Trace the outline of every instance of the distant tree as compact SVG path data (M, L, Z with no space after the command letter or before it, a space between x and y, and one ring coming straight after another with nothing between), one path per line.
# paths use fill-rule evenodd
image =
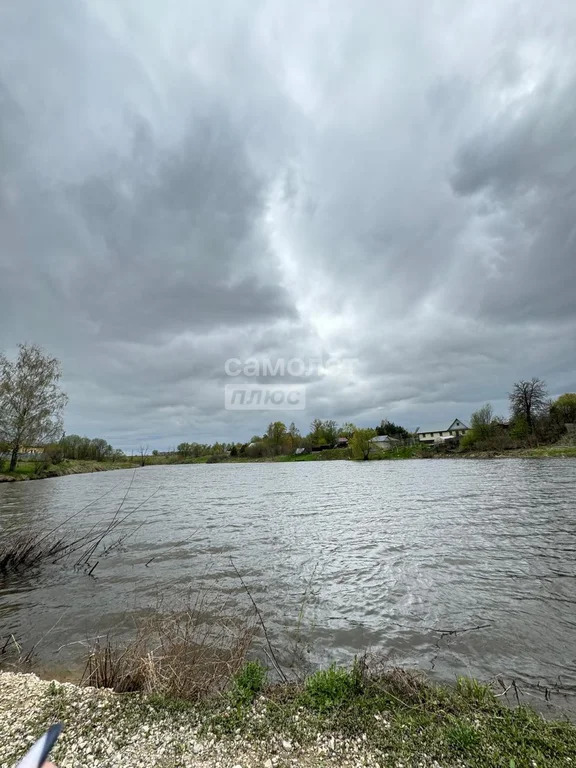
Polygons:
M333 420L322 420L317 418L312 421L309 435L310 441L312 445L335 444L338 434L338 424Z
M342 424L339 430L339 434L350 439L353 435L357 428L354 424L350 422L345 422L347 423Z
M552 403L550 409L552 417L560 424L571 423L576 423L576 393L565 393L559 397Z
M113 448L106 440L99 438L95 438L90 441L89 451L90 455L87 457L99 461L107 459L113 452Z
M11 456L9 469L13 472L16 467L21 447L57 440L61 437L63 431L62 412L67 402L67 395L60 389L61 367L59 361L46 355L38 345L20 344L17 359L13 362L0 353L0 439L8 443Z
M335 420L326 420L322 422L322 429L324 436L324 440L326 444L332 445L336 442L338 435L338 426Z
M323 430L323 423L321 419L315 418L311 424L310 429L309 437L312 445L319 445L324 443L325 441Z
M489 438L491 435L493 422L495 422L493 408L490 403L487 403L471 415L470 423L471 429L475 434L476 439L480 440Z
M152 452L152 454L155 458L156 457L159 455L159 451L156 449L155 448Z
M387 436L398 439L406 439L410 438L410 433L403 427L388 420L382 420L380 426L376 427L376 433L381 436Z
M234 457L238 456L238 450L236 446L236 445L233 444L230 450L230 456Z
M460 448L466 450L474 448L482 450L504 450L510 446L509 436L503 428L501 419L494 416L493 408L490 402L486 404L473 413L470 418L470 429L465 433L460 441Z
M545 382L538 378L534 377L530 381L522 380L514 384L512 391L509 395L511 412L515 418L524 419L526 423L529 433L534 433L537 418L545 412L548 406L548 395Z
M99 438L91 439L72 434L63 436L59 444L63 452L64 458L90 460L95 460L99 461L112 458L114 454L114 449L105 439Z
M376 430L368 428L366 429L356 429L350 442L350 446L352 451L352 456L356 459L367 460L369 457L371 446L371 440L376 434Z
M290 453L292 453L299 445L301 441L300 433L294 422L291 422L288 428L288 441Z
M140 466L145 466L148 453L148 446L141 445L139 449L140 462Z
M280 453L287 436L287 430L285 425L282 421L277 421L269 424L266 437L269 444L275 453Z
M192 446L186 442L182 442L177 446L177 450L178 454L184 458L190 457L192 450Z

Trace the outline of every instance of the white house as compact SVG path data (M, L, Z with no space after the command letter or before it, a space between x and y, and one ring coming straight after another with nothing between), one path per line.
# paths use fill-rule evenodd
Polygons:
M455 438L461 437L470 429L465 423L458 419L454 419L452 423L448 427L420 428L416 431L420 443L431 444L438 443Z

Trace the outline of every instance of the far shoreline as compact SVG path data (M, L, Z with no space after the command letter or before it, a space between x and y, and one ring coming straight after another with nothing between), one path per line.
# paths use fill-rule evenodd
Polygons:
M9 483L30 480L48 479L70 475L119 470L135 470L150 466L175 466L196 464L304 463L314 461L351 461L364 464L361 460L353 459L345 449L333 449L300 455L285 455L270 457L219 457L205 456L193 459L169 460L164 457L146 457L145 462L121 462L74 460L65 460L60 464L41 467L31 462L22 462L13 474L0 474L0 483ZM450 459L463 460L534 459L549 459L553 458L572 459L576 458L576 446L549 446L536 448L514 449L504 452L489 451L451 452L439 452L423 449L416 450L409 455L396 455L395 451L382 452L370 457L369 461L444 460Z

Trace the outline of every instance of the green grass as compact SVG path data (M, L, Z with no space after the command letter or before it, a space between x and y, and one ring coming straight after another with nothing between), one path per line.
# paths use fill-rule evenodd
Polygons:
M535 458L544 457L576 457L576 446L548 446L528 449L525 452L527 456Z
M254 699L263 689L267 680L267 669L258 661L247 661L235 676L232 681L231 692L231 698L237 704L250 704Z
M395 460L419 458L432 452L428 449L420 445L409 445L407 446L402 446L389 450L383 450L377 453L371 454L370 459L373 460Z
M211 728L222 734L239 731L251 738L265 740L279 732L302 745L312 741L318 733L335 733L351 739L365 737L365 744L372 750L389 756L390 764L418 765L422 754L444 766L462 765L484 767L503 766L567 766L567 757L576 760L576 727L564 722L548 722L527 708L510 709L498 702L490 688L473 681L462 681L454 687L435 686L412 675L397 671L364 681L357 672L332 667L314 675L301 687L272 689L268 695L264 719L253 719L247 710L236 712L234 717L219 717L213 712L209 719Z
M29 477L33 476L35 471L37 468L37 464L33 462L21 462L17 464L16 469L12 472L8 472L8 459L4 463L6 468L2 470L2 474L9 476L20 477Z
M0 471L0 475L18 480L33 479L42 479L50 477L56 477L74 474L89 473L99 471L106 471L116 469L132 469L140 465L138 460L130 460L113 462L85 460L65 460L57 464L48 464L33 461L19 462L13 472L9 472L6 468Z
M307 679L305 683L305 695L308 706L319 712L327 712L343 706L361 692L361 682L360 677L354 670L350 671L346 669L333 665L325 670L319 670Z

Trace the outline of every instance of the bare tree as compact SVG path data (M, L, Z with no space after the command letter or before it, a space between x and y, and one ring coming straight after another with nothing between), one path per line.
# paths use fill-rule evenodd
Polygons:
M148 454L148 445L144 446L145 445L141 445L139 450L140 460L140 466L143 466L142 467L146 465L146 461Z
M67 402L67 397L59 387L61 372L59 361L46 355L38 345L20 344L18 358L13 362L0 352L0 439L7 443L11 452L10 471L14 471L17 464L19 451L22 446L32 446L38 443L59 440L63 432L62 411Z
M534 432L535 419L545 411L548 405L548 395L545 382L538 378L534 377L529 381L522 380L514 384L512 391L509 396L511 411L514 416L524 419L530 433Z

